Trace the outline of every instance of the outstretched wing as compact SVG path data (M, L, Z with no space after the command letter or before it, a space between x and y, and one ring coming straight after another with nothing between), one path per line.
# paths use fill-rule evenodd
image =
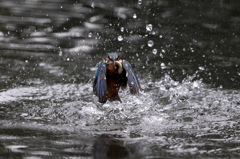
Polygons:
M123 67L126 72L126 76L128 79L128 84L130 88L130 93L133 94L138 94L140 92L141 88L140 84L129 62L125 60L123 60L123 64L122 62Z
M99 63L99 64L95 77L93 84L93 90L94 94L98 96L100 104L101 103L106 103L107 99L106 95L107 89L106 76L106 72L107 70L106 65L103 60Z

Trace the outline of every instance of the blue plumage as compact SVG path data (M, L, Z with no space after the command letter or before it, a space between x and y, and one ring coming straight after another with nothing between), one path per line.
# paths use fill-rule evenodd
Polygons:
M139 82L129 62L125 60L123 60L123 67L126 71L126 76L128 79L128 84L130 88L130 93L135 94L139 93L139 92L141 89Z
M107 71L106 65L103 60L99 63L99 64L96 75L95 76L93 88L94 94L98 96L99 98L99 102L104 103L107 101L106 94L107 90L106 77L106 69Z

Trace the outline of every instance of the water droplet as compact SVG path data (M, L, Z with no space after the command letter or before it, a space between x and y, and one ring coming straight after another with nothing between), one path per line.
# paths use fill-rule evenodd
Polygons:
M153 27L153 25L151 24L147 24L146 27L147 32L148 31L152 31Z
M163 54L161 53L160 52L160 57L163 58Z
M133 18L136 19L137 17L137 15L135 14L133 14Z
M148 43L148 47L153 47L154 43L152 40L149 40Z
M88 37L92 37L92 33L90 32L89 31Z
M80 34L78 33L75 34L76 37L80 37Z
M123 39L122 35L119 35L118 37L118 41L122 41Z
M95 8L95 3L93 1L91 4L92 9L93 8Z
M194 52L194 49L192 48L190 48L191 52Z
M134 85L134 82L132 80L131 85Z
M138 4L142 4L142 0L138 0Z
M124 27L121 27L120 30L122 32L124 32Z
M155 56L157 53L157 49L153 49L152 52Z
M164 63L161 63L161 68L163 69L167 68L166 67Z
M25 59L25 63L28 63L30 61L26 60Z
M67 61L70 61L70 58L67 58Z
M160 35L159 34L159 38L162 38L164 36Z
M59 56L62 56L63 54L63 53L60 47L59 48Z
M205 68L201 66L199 66L199 70L203 70L201 71L205 70Z

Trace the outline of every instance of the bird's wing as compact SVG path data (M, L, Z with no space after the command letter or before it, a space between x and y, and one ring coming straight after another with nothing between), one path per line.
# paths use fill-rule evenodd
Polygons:
M129 62L125 60L123 60L123 64L122 62L123 67L126 72L126 76L128 79L128 84L130 88L130 93L133 94L138 94L141 89L141 88L140 84Z
M99 64L95 77L93 85L93 90L94 94L98 96L99 98L99 102L101 103L105 103L107 100L106 94L107 90L106 75L107 70L106 65L104 62L104 60L102 60Z

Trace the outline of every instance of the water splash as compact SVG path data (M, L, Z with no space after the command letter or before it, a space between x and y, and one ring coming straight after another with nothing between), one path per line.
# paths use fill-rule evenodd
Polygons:
M239 101L240 91L221 90L210 88L199 80L193 80L195 76L189 76L181 82L175 81L166 74L161 80L153 82L146 79L140 82L145 90L138 96L129 95L131 91L120 91L119 95L124 103L114 102L108 102L104 105L97 103L97 98L93 95L90 83L74 84L66 84L44 85L40 82L38 86L14 88L0 93L0 101L3 107L14 103L25 106L20 106L19 112L15 112L16 120L5 123L2 122L2 127L9 124L22 127L30 127L33 129L44 129L54 131L62 131L73 132L86 131L92 134L102 134L107 133L116 134L134 142L147 139L149 142L141 142L141 146L147 149L148 146L153 144L152 140L161 142L160 146L169 146L169 152L178 150L180 154L189 152L196 153L196 149L207 153L200 144L198 140L207 136L211 139L215 139L213 134L218 135L224 135L220 138L226 138L231 141L239 138L228 138L230 129L235 129L238 122L238 116L240 112ZM182 133L186 136L192 136L191 142L196 142L194 146L182 147L181 144L188 144L187 137L173 137ZM6 109L5 116L13 115ZM167 136L171 134L171 139ZM176 139L178 144L174 143ZM226 133L222 134L223 130Z

